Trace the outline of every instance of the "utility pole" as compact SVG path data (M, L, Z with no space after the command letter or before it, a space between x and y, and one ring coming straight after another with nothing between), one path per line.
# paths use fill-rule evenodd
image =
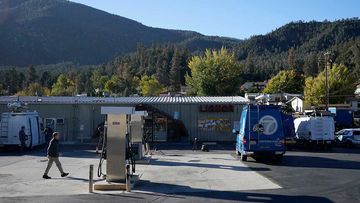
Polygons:
M331 55L332 53L329 51L322 53L320 57L318 59L318 67L320 68L322 64L320 63L324 62L325 74L325 105L327 111L329 107L329 75L327 65L328 67L328 63L330 60L331 66L332 66Z
M331 64L332 67L332 64L331 57L331 53L332 52L328 51L324 53L325 60L324 65L325 63L325 80L326 96L326 111L328 111L329 105L329 91L328 74L328 70L327 66L329 61L330 61Z

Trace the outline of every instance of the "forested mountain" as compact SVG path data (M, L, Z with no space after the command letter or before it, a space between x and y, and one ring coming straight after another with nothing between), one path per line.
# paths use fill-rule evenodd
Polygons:
M348 19L331 22L326 21L322 22L293 22L283 26L265 35L254 36L249 39L244 41L234 48L237 52L240 61L244 62L248 71L254 79L266 79L283 69L297 69L303 72L307 75L314 75L318 73L318 59L323 52L330 51L333 53L333 61L340 64L341 63L360 73L360 20L356 18L352 19Z
M265 35L255 36L227 48L235 52L238 60L242 67L242 75L239 75L243 81L249 81L266 80L278 73L281 70L295 70L302 73L306 76L315 76L324 68L324 64L319 64L319 59L325 51L331 51L333 63L343 64L355 73L360 74L360 20L356 19L347 19L333 22L293 22ZM181 81L184 81L183 77L188 69L186 62L194 55L203 54L189 51L189 44L184 42L179 45L159 45L148 48L141 46L138 47L137 51L130 55L118 57L105 65L109 69L120 71L126 75L130 72L134 75L161 75L157 79L168 78L172 64L174 49L180 49L187 56L183 56L183 65L179 68L184 71L181 74ZM197 40L197 44L201 44L202 39ZM168 85L168 81L163 84ZM206 48L205 44L202 48Z
M104 12L84 5L64 0L0 0L0 65L8 65L23 66L43 64L52 64L62 62L72 62L82 64L99 64L104 63L109 60L118 55L134 52L139 42L145 46L149 46L154 43L179 43L186 44L192 51L201 50L205 48L221 48L221 46L228 46L238 41L232 39L207 37L195 32L189 31L170 30L148 27L137 22L126 18Z
M162 44L172 44L186 49L191 54L201 54L206 48L217 49L224 47L235 50L240 61L245 64L245 72L248 72L250 80L266 79L283 69L292 68L298 68L310 75L317 74L317 59L320 53L327 50L333 50L336 62L343 63L351 68L360 69L360 53L359 49L360 19L349 19L332 22L292 22L264 35L254 36L246 40L238 40L229 38L205 36L195 32L163 29L148 27L129 19L104 12L87 6L63 0L0 0L0 65L21 66L44 64L52 64L64 62L93 65L106 63L116 57L121 56L127 58L127 54L137 53L137 47L141 46L145 48Z
M351 73L358 77L360 76L360 20L356 18L340 20L332 22L327 21L321 22L292 22L264 35L253 36L245 40L238 40L229 38L205 36L195 32L170 30L147 27L135 21L101 11L79 4L63 0L0 0L0 65L6 65L15 69L3 68L0 72L0 95L22 92L21 94L31 94L40 88L39 92L49 92L53 95L72 95L85 92L90 95L94 95L96 90L103 90L113 94L127 96L148 91L140 91L141 87L151 84L160 90L169 91L179 91L182 85L186 85L185 76L192 74L188 64L194 56L203 57L205 49L219 49L224 46L229 52L229 56L234 55L239 72L235 72L239 84L246 81L256 81L269 79L281 70L293 70L305 77L318 75L324 68L324 64L319 59L325 51L331 51L333 62L347 67ZM240 92L227 92L229 96ZM18 66L27 67L26 71ZM226 81L224 77L218 79ZM46 91L40 89L47 87ZM48 64L39 66L36 64Z

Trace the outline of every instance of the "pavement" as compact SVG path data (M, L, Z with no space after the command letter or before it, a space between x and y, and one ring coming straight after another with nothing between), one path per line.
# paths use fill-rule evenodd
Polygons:
M136 191L143 191L159 193L171 194L183 192L210 191L235 191L252 190L277 189L282 187L256 172L262 170L269 170L266 168L257 168L253 170L228 153L210 152L195 152L180 150L172 150L170 151L159 151L151 158L150 163L141 170L140 178L141 180L136 188Z
M286 153L282 164L262 163L256 162L250 158L248 162L241 162L234 152L225 148L208 152L192 151L182 147L175 149L163 148L159 146L157 151L148 162L137 165L137 171L141 179L131 193L117 191L88 193L88 172L90 164L94 164L96 172L98 160L92 146L68 146L63 149L63 155L60 159L63 164L64 169L70 172L70 176L62 179L54 163L49 175L54 179L44 181L41 177L46 165L45 152L39 149L25 155L14 152L0 152L0 202L117 202L121 201L130 202L292 202L360 202L360 149L335 149L331 152L321 151L290 151ZM99 177L94 181L101 181Z
M45 156L45 151L37 151L23 155L12 154L10 153L0 157L0 175L1 179L0 184L0 197L38 196L41 195L58 195L60 190L62 195L87 194L88 190L89 165L93 163L96 167L99 161L95 153L90 150L72 149L71 152L66 151L60 159L65 172L70 172L70 175L66 178L61 178L59 171L54 163L48 175L53 178L49 180L41 179L47 164L47 159Z
M250 167L254 168L267 166L269 170L257 171L261 174L267 177L278 184L283 188L275 191L271 190L262 190L261 192L269 194L295 195L316 197L325 202L360 202L360 148L354 148L350 149L342 148L335 148L331 151L299 149L295 151L288 151L284 157L282 164L276 165L269 163L258 163L251 159L246 164Z

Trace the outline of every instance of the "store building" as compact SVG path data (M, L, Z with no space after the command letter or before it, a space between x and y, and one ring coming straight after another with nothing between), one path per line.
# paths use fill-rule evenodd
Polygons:
M218 142L235 141L235 137L232 133L232 130L239 120L241 115L242 107L248 103L248 100L240 96L228 97L110 97L106 98L88 97L0 97L0 113L11 111L6 107L10 103L19 102L23 104L27 104L27 110L32 111L37 111L43 119L44 126L50 127L63 135L63 141L68 142L87 142L96 133L96 129L103 123L105 118L100 112L101 106L132 106L139 110L145 110L149 113L145 120L144 128L147 136L150 141L157 142L188 142L196 138L200 141L216 141Z

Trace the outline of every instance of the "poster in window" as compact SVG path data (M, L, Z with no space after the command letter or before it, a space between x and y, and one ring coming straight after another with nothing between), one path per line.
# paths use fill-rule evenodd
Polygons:
M208 131L231 131L231 124L232 124L230 119L222 118L205 118L207 119L202 119L198 120L198 126L201 130Z

